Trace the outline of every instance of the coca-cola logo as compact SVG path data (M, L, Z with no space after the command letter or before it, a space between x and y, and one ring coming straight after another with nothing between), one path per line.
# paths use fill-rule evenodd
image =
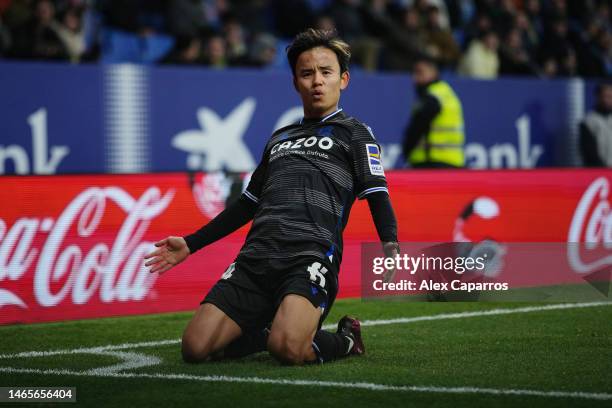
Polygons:
M609 195L610 189L609 182L606 177L599 177L591 183L581 198L576 208L569 228L567 252L568 262L576 273L586 273L596 271L612 264L612 255L610 251L612 247L612 215L610 211Z
M143 257L151 248L152 242L141 241L152 220L164 211L174 197L174 189L162 194L158 187L149 187L137 200L119 187L92 187L83 191L68 204L57 220L50 217L19 217L9 229L4 220L0 219L0 282L8 280L14 281L22 278L31 267L35 266L33 285L34 297L40 306L50 307L57 305L69 295L75 305L87 303L97 291L101 302L140 300L144 298L155 281L156 275L149 273L142 261ZM125 212L125 217L110 246L95 235L109 205L114 204ZM0 306L13 305L24 308L28 307L21 297L6 289L0 289ZM40 248L35 247L35 237L40 233L49 234ZM84 239L96 237L96 243L85 252L81 247L86 247ZM57 288L58 281L62 286Z

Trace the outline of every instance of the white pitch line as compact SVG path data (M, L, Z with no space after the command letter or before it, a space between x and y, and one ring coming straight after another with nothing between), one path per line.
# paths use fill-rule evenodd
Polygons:
M0 359L22 358L35 357L45 357L58 355L81 354L100 354L104 352L137 348L150 347L155 347L179 343L181 339L172 339L170 340L152 341L136 343L126 343L115 345L98 346L94 347L69 349L65 350L35 351L22 352L13 354L8 354L0 355Z
M95 354L100 355L111 356L123 361L120 363L108 366L95 368L85 371L84 374L94 375L115 373L122 371L158 365L163 361L156 356L152 356L139 353L116 351L105 351Z
M415 317L365 321L361 322L361 326L371 326L395 324L401 324L425 321L452 319L458 319L474 317L501 315L547 311L605 306L612 305L612 302L590 302L588 303L573 303L557 304L542 306L534 306L518 308L494 309L481 311L453 313L432 315L420 316ZM328 325L331 328L336 325Z
M363 327L370 326L398 324L404 324L425 321L468 318L486 316L503 315L558 310L595 307L608 306L612 305L612 302L589 302L585 303L574 303L556 304L541 306L533 306L518 308L492 309L479 311L439 314L402 318L379 320L366 320L360 323ZM63 350L37 351L31 351L0 355L0 359L5 359L35 357L44 357L57 355L76 354L94 354L106 351L111 351L137 348L154 347L180 343L181 339L170 339L168 340L153 341L134 343L129 343ZM327 330L335 328L336 324L323 325L323 329Z
M563 398L576 398L596 400L612 400L612 394L583 392L530 390L526 389L503 389L468 387L437 387L377 384L360 382L356 383L316 381L312 380L289 380L254 377L203 376L180 374L165 374L125 373L117 371L158 364L159 359L134 353L118 353L117 350L175 344L181 340L164 340L138 343L133 343L67 350L25 352L9 355L0 355L1 358L49 356L67 354L112 354L124 360L122 364L83 371L0 367L0 372L15 373L32 373L42 375L62 375L125 378L141 378L186 380L214 382L256 383L286 385L332 387L386 391L422 392L433 393L474 394L529 396ZM410 323L414 322L521 313L612 305L612 302L594 302L592 303L575 303L505 309L494 309L482 311L442 314L383 320L364 321L361 325L368 326ZM328 325L323 328L331 328L335 325Z
M183 374L161 374L103 372L95 373L79 371L46 369L48 370L22 368L0 367L0 372L13 373L27 373L44 375L102 377L119 378L139 378L173 380L184 380L208 382L253 383L278 385L311 386L369 390L374 391L389 391L458 394L483 394L501 396L525 396L559 398L571 398L595 400L612 400L612 394L606 393L576 392L568 391L547 391L523 389L504 389L469 387L441 387L425 386L391 385L362 382L354 383L331 381L301 380L293 380L252 377L208 376L202 376Z

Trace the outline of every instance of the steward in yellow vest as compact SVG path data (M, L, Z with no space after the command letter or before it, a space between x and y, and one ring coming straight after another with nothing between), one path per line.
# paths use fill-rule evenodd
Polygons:
M411 118L404 135L403 152L408 163L414 168L460 168L465 166L465 160L463 150L465 140L462 104L449 84L439 79L438 69L433 61L424 58L416 61L413 71L413 77L418 97L412 112Z

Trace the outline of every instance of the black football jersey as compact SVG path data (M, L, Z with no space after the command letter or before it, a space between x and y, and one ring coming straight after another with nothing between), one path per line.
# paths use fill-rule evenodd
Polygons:
M306 120L277 130L267 143L260 163L253 174L244 195L258 204L251 228L238 257L239 260L286 259L301 257L315 257L339 265L342 254L342 232L348 220L351 207L356 198L364 199L368 194L388 190L381 159L381 150L368 126L338 110L332 114L320 120Z

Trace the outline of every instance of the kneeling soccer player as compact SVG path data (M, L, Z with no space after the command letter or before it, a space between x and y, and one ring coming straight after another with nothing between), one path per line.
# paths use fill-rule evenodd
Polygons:
M338 274L342 253L342 232L348 220L351 207L356 198L367 199L386 256L394 256L398 253L396 220L389 197L378 145L370 129L338 108L340 93L348 86L350 49L334 32L311 29L298 35L286 50L293 75L293 85L302 98L304 117L300 122L277 130L267 144L262 158L242 196L206 225L193 234L183 237L168 237L156 243L157 249L145 257L151 272L163 273L198 250L224 237L252 220L252 225L238 256L207 295L182 335L182 355L186 362L199 362L222 357L239 357L266 349L282 363L326 362L349 355L359 355L365 353L359 321L346 316L340 320L336 334L320 328L333 303L338 289Z

